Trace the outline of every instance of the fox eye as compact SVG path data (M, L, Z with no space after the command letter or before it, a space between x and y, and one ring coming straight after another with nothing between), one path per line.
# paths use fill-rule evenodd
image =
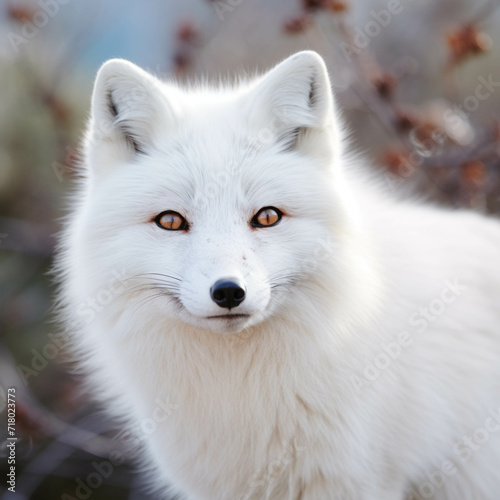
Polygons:
M274 207L264 207L258 211L256 215L252 218L251 222L251 226L255 228L271 227L277 225L281 220L283 214L280 210Z
M156 224L163 229L174 231L184 230L188 230L188 223L185 218L178 213L173 211L166 211L159 214L155 219Z

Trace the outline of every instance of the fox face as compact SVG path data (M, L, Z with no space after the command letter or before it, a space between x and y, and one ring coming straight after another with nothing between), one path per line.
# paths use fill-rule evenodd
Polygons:
M124 291L117 299L119 307L184 323L219 333L236 333L286 312L291 294L302 296L305 302L314 303L314 295L320 292L307 286L320 275L341 259L336 233L341 235L343 216L337 194L343 181L335 166L340 161L341 143L326 69L319 55L305 51L286 60L263 77L232 87L183 89L172 83L163 83L127 61L111 60L98 73L92 101L92 116L86 142L86 196L79 215L80 223L74 234L86 274L78 279L101 284L114 268L124 273Z

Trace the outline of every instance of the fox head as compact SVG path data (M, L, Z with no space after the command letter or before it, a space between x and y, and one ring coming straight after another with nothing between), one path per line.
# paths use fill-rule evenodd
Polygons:
M307 51L293 55L266 74L244 83L214 87L203 85L184 88L172 82L166 84L125 60L110 60L99 70L93 94L91 119L86 139L84 197L68 232L73 250L70 264L74 283L86 290L86 297L100 294L118 271L122 285L113 306L125 309L219 333L234 333L289 313L292 308L302 307L314 310L322 294L331 293L336 273L346 260L341 240L346 236L346 212L341 169L342 141L325 63L316 53Z

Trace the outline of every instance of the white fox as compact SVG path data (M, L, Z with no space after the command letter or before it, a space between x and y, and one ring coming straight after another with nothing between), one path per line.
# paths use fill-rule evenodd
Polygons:
M74 340L74 349L96 392L114 414L135 426L156 416L154 430L145 434L147 454L159 492L199 500L395 500L429 498L455 500L498 500L500 493L500 223L468 211L453 211L393 198L344 152L345 142L324 62L315 52L295 54L261 77L233 85L181 87L173 82L162 82L123 59L106 62L97 76L85 149L84 174L63 236L58 265L62 283L60 297L66 322ZM90 297L102 300L90 319L81 308ZM158 412L158 404L171 406L171 412ZM116 273L124 278L117 288Z

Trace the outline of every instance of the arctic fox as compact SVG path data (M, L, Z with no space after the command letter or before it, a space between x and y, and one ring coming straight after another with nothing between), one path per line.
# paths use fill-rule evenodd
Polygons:
M391 197L346 154L343 129L334 102L325 64L318 54L308 51L293 55L262 76L233 84L183 86L161 81L125 60L110 60L99 70L92 99L92 114L86 138L82 180L63 236L59 264L64 319L74 338L74 350L100 398L132 428L142 428L148 460L159 492L197 500L395 500L429 498L455 500L498 500L500 493L500 223L468 211L453 211Z

